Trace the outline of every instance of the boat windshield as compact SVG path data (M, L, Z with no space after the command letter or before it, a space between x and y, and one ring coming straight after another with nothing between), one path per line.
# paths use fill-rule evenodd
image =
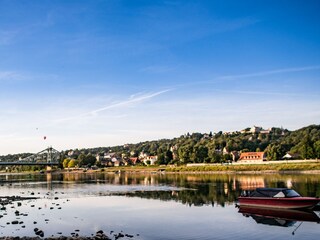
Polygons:
M300 197L302 196L295 191L291 189L289 189L285 191L286 198L287 197Z

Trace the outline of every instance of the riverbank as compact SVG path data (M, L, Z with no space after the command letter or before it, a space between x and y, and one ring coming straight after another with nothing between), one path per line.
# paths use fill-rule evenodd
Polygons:
M229 165L221 164L198 164L175 166L172 165L168 166L130 166L110 167L99 169L68 169L61 170L64 172L83 172L90 173L95 172L120 173L149 173L153 174L160 173L213 173L217 174L226 173L250 173L248 174L257 173L304 173L308 174L311 173L320 174L320 162L307 162L303 163L299 162L299 163L260 164L227 164Z
M197 164L183 165L179 166L173 165L163 166L165 165L157 166L156 165L150 166L129 166L109 167L93 169L81 168L59 169L55 169L50 172L54 173L94 173L98 172L115 173L149 173L153 174L158 173L211 173L215 174L228 173L239 173L243 174L262 173L302 173L310 174L308 173L320 174L320 161L313 162L309 162L282 162L273 164L269 162L257 164ZM34 172L23 172L23 174L28 173L36 173ZM10 172L15 174L19 174L19 172ZM7 172L0 172L0 173L9 173Z
M203 165L195 166L197 165L187 166L183 166L175 167L172 169L168 169L169 171L176 172L222 172L245 173L271 173L292 172L296 172L305 173L316 172L320 173L320 163L283 163L279 164L255 164L231 165L233 164L225 165Z
M114 234L110 236L109 236L101 230L100 230L94 235L93 233L91 237L87 236L80 236L77 234L75 234L71 236L67 236L49 237L43 238L43 236L29 237L15 237L11 236L5 237L0 237L0 240L39 240L43 239L50 240L111 240L115 239L114 240L125 238L123 239L134 239L134 236L129 234L119 233Z
M29 237L15 237L11 236L5 237L0 237L0 240L39 240L43 239L50 240L112 240L123 239L121 238L128 239L134 239L134 236L130 234L126 234L121 232L112 234L109 236L101 230L98 230L95 235L93 233L91 237L87 236L79 236L78 234L74 234L71 236L67 236L49 237L43 238L43 236ZM113 233L113 231L110 232Z

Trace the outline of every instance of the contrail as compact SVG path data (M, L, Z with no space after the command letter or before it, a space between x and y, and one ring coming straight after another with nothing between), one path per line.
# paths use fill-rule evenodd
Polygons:
M111 104L104 107L87 112L79 115L68 118L60 119L55 120L55 122L61 122L75 119L87 116L94 115L100 112L102 112L106 110L113 109L119 107L124 107L132 104L141 102L152 98L167 92L171 91L173 89L166 89L168 90L157 91L159 92L152 93L138 97L132 98L128 100L123 101Z
M149 99L167 92L170 91L169 89L167 90L165 90L154 93L147 95L142 96L135 98L129 99L131 100L124 101L117 103L112 104L99 109L94 110L87 113L85 115L91 114L95 114L99 112L114 108L129 105L133 103L141 102L141 101Z

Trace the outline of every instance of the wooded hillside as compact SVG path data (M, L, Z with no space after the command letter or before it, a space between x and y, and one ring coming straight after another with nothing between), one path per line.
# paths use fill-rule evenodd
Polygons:
M103 147L87 149L71 149L62 151L61 164L66 158L73 161L75 165L92 165L96 164L97 156L105 156L111 153L114 158L121 160L128 160L145 156L157 156L157 160L156 164L175 164L198 163L217 163L234 160L242 152L246 152L265 151L268 160L277 160L282 159L285 154L289 153L300 159L311 159L320 158L320 125L311 125L295 131L279 128L272 128L267 130L252 128L248 128L239 132L225 133L221 132L213 133L189 133L173 139L163 139L159 140L142 142L135 144L128 144L112 147ZM29 155L24 153L4 156L0 156L1 161L14 161Z
M320 125L311 125L295 131L290 131L286 129L278 128L271 128L269 131L251 132L249 128L240 132L225 133L221 132L215 133L188 133L177 138L142 142L135 144L128 144L120 146L95 148L91 149L73 150L75 155L82 154L102 155L111 152L120 158L128 159L131 157L139 157L142 153L149 155L158 157L158 164L168 164L179 163L183 164L190 163L200 163L205 162L210 163L223 162L228 160L232 160L232 152L243 152L262 151L266 152L268 160L276 160L281 159L285 154L289 152L302 159L320 158Z

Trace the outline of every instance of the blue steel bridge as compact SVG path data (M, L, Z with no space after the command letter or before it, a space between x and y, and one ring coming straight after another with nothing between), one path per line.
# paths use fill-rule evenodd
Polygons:
M60 156L60 152L55 149L51 147L48 147L48 148L39 152L35 154L33 154L25 158L21 159L16 159L18 160L7 162L9 161L2 161L0 158L0 165L39 165L50 166L57 165L59 164Z

